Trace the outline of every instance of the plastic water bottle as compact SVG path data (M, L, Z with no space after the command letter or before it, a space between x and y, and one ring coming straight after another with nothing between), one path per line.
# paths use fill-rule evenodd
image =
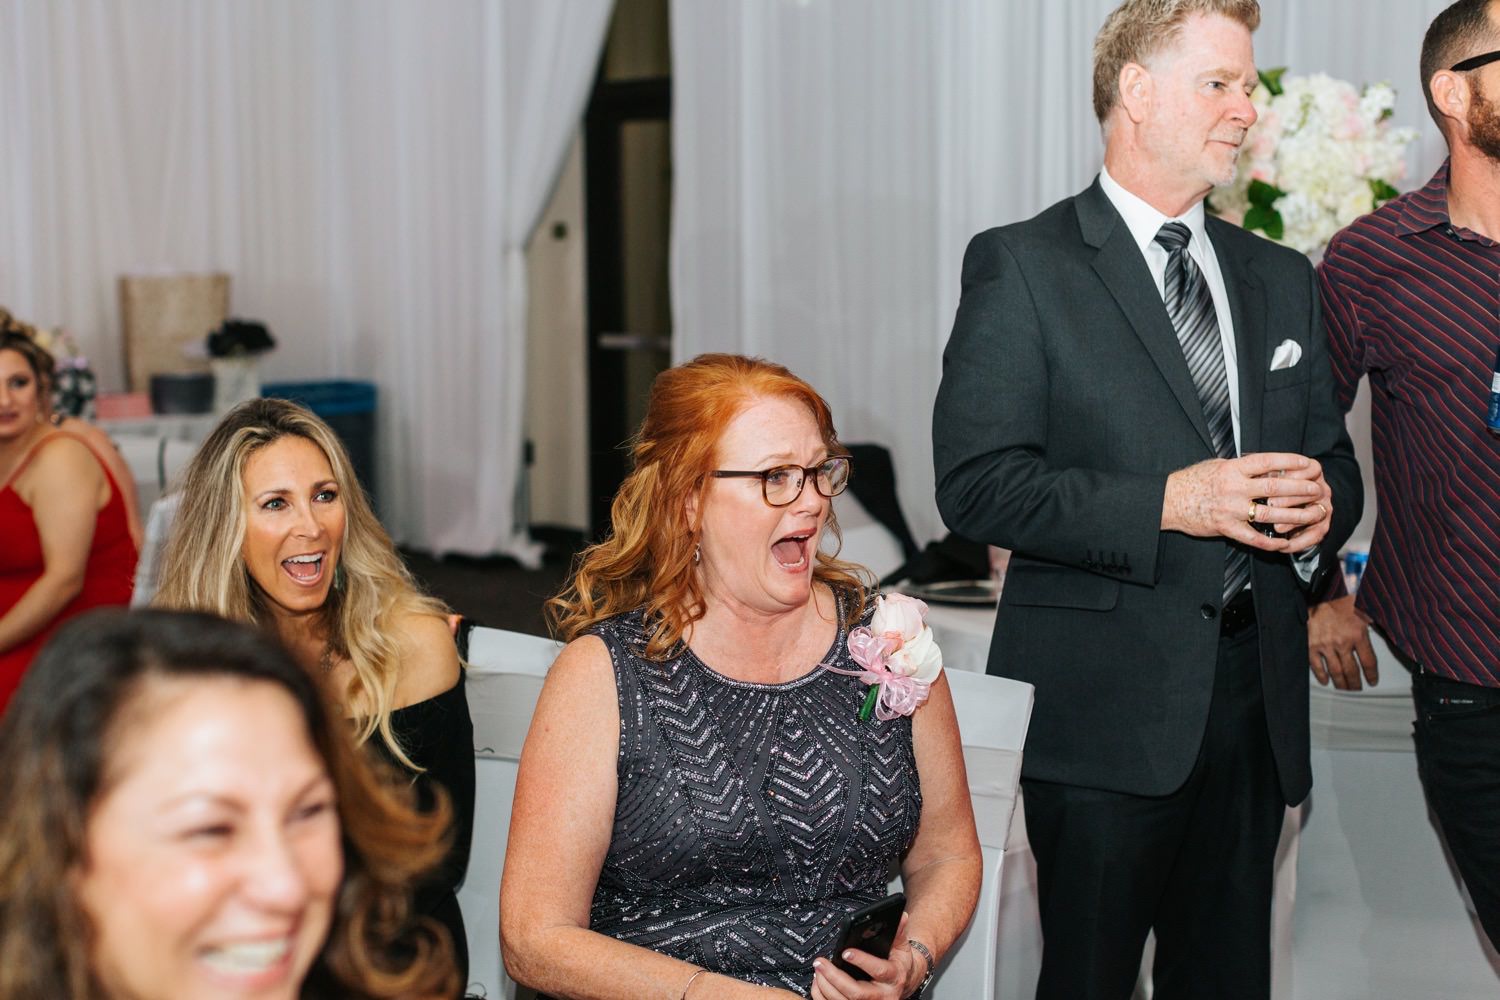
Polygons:
M1364 550L1347 550L1343 555L1343 566L1346 588L1349 594L1355 594L1368 562L1368 552Z

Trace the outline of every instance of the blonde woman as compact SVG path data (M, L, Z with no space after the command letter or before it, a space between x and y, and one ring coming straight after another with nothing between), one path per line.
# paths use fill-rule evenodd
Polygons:
M420 592L371 509L341 443L330 428L308 410L285 400L257 399L236 406L214 429L185 471L179 508L165 553L155 606L210 611L231 619L256 623L276 634L352 720L358 739L415 775L424 806L444 792L454 808L452 847L437 880L418 896L418 908L449 928L461 972L468 970L464 927L454 892L466 869L471 836L474 789L472 730L458 655L441 604Z

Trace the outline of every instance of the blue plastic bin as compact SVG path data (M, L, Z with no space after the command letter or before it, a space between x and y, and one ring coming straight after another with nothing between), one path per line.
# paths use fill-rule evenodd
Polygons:
M356 474L373 506L378 507L375 485L376 462L375 435L377 389L374 383L352 380L266 383L262 387L262 396L287 399L305 406L321 418L337 433L348 452Z

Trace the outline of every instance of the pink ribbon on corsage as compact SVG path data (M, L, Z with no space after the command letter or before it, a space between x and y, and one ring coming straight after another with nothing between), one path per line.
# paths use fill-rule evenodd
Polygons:
M847 644L851 656L862 670L845 670L825 664L825 669L843 675L857 677L872 688L858 714L863 721L870 717L873 701L873 715L880 721L890 721L901 716L909 716L928 699L931 684L891 671L887 665L889 655L901 646L900 638L894 635L876 636L865 626L850 631Z

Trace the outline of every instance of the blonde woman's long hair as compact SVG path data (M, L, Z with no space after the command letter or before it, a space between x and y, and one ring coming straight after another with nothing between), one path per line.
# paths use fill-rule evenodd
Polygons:
M693 565L698 538L688 521L688 499L700 495L715 464L718 444L729 423L750 403L761 398L785 398L808 408L831 455L840 451L828 403L807 383L782 366L762 359L726 354L706 354L660 373L652 385L647 414L632 444L633 468L611 503L611 535L580 553L572 579L544 608L553 634L565 642L581 636L598 622L644 606L651 633L644 655L653 660L673 656L688 627L705 614L704 595ZM862 611L868 571L818 551L813 579L852 590L857 596L856 620ZM841 541L838 524L830 508L826 529Z
M343 695L345 707L355 719L357 740L362 743L377 733L398 761L416 769L392 731L390 720L400 668L397 622L410 613L445 617L448 609L420 591L371 508L342 443L328 425L305 408L283 399L254 399L232 409L207 438L185 470L180 484L181 500L163 557L160 586L152 602L157 607L206 611L275 630L265 596L251 576L242 556L247 516L242 475L251 454L287 436L308 440L321 450L330 464L346 513L346 527L332 588L323 608L323 624L331 653L350 660L354 673Z

